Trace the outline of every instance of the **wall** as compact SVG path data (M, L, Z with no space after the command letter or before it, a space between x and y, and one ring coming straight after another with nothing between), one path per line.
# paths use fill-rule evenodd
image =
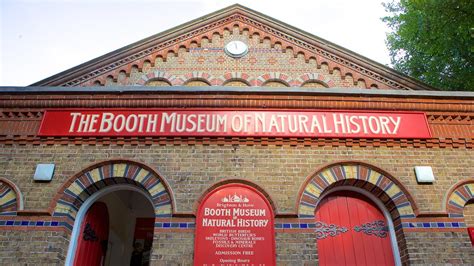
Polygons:
M66 179L93 163L114 158L132 159L146 164L156 169L169 184L173 192L176 206L175 212L193 214L196 202L205 190L215 183L224 179L246 179L260 186L269 193L276 206L278 214L294 213L300 189L306 179L311 173L329 163L354 160L369 163L388 172L401 181L414 198L421 212L442 212L444 196L452 186L460 180L469 178L474 170L470 160L474 155L472 149L429 149L378 147L333 147L274 145L150 145L14 145L3 145L0 160L0 175L5 176L16 183L25 196L25 209L38 210L47 208L58 189ZM449 263L451 257L455 263L473 258L468 243L467 233L443 232L432 228L430 232L418 232L407 230L405 234L410 261L416 263L438 263L438 256L436 250L442 250L448 254L440 259L444 262ZM181 230L156 232L152 258L182 265L190 264L192 258L194 240L192 230L182 231ZM278 263L290 265L302 261L315 262L317 255L314 234L276 230L277 259ZM33 183L32 177L36 163L53 162L57 166L52 183ZM432 165L437 180L432 185L417 185L413 169L414 165ZM8 232L2 231L3 241L13 238L30 248L48 249L45 244L29 245L31 235L21 232ZM65 256L66 248L57 250L53 248L56 258L59 262ZM18 249L15 258L25 259L32 254ZM34 260L49 262L52 256L45 259L41 255Z
M69 237L67 233L50 231L23 230L13 231L0 230L0 265L63 265L69 243Z
M314 171L327 164L342 161L354 160L369 163L390 173L404 184L417 203L420 211L442 211L443 197L456 182L471 177L474 168L470 161L474 154L471 149L423 149L382 147L376 148L369 148L281 146L271 145L266 146L206 145L167 145L137 146L133 145L111 146L95 146L53 145L30 146L8 145L2 147L2 156L0 160L0 175L8 178L17 184L25 197L25 209L46 209L62 184L71 176L93 163L114 158L122 158L140 161L156 169L169 183L174 193L177 212L193 212L193 205L202 193L214 183L227 178L243 178L256 183L270 193L278 208L279 213L294 212L299 190L306 178ZM35 183L32 178L37 163L56 163L55 177L51 183ZM413 167L418 165L431 165L437 180L431 185L417 185Z

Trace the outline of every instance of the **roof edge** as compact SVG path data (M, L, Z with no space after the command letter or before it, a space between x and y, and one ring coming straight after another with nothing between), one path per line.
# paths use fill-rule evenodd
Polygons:
M474 92L458 91L428 91L418 90L414 91L400 90L380 90L352 88L312 88L290 87L284 88L262 87L237 87L217 86L195 87L181 86L161 87L139 86L118 86L96 87L50 87L36 86L20 87L6 86L0 88L0 95L5 94L55 94L59 93L64 94L112 94L152 93L169 94L266 94L273 95L277 94L290 95L314 95L361 96L402 97L425 98L456 98L469 100L474 99Z

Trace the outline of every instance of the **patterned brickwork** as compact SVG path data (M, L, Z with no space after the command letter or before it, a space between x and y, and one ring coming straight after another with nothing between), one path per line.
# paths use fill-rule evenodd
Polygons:
M15 212L17 209L17 205L16 194L14 190L4 183L0 181L0 212L3 216L6 212L7 213Z
M19 191L14 184L10 181L4 178L0 178L0 215L14 215L20 209L21 195L19 195Z
M379 199L391 213L402 264L470 264L474 259L466 230L470 223L474 188L472 159L474 144L473 102L471 98L416 96L357 93L344 93L333 88L395 89L406 90L430 88L302 32L294 31L280 23L238 7L211 16L160 36L155 36L129 50L125 49L65 75L39 85L72 86L135 86L129 89L148 92L137 93L124 90L118 93L106 89L94 95L79 92L61 93L21 93L0 95L0 175L16 186L0 185L0 204L3 213L0 217L0 264L63 264L77 212L85 201L101 189L119 184L128 184L139 188L152 199L155 210L154 238L150 265L193 265L195 212L200 199L214 186L236 180L262 188L275 211L276 254L278 265L317 265L317 252L314 211L319 199L336 186L351 186L364 189ZM145 108L268 109L307 110L321 109L418 111L426 114L433 137L428 139L261 138L125 137L40 137L36 136L44 111L49 108ZM37 163L52 162L57 164L52 182L34 182L32 178ZM431 165L437 180L432 185L417 184L413 169L416 165ZM222 48L233 39L249 44L249 52L241 58L230 58ZM200 93L183 86L208 86L205 93ZM171 86L180 92L163 91L149 86ZM215 86L239 86L239 92ZM24 200L17 189L13 204L13 187L22 189ZM297 87L310 88L297 93L290 93ZM257 86L269 86L264 92L258 93ZM328 88L315 93L308 93L312 88ZM19 208L19 200L25 201L25 208ZM219 94L206 91L219 88Z
M59 197L55 206L53 216L68 216L74 218L82 203L91 195L102 188L110 185L127 183L141 188L149 194L153 201L156 217L164 217L171 216L172 211L171 198L166 186L158 176L150 170L136 164L128 162L118 162L116 163L111 163L91 168L66 183L68 185L56 196Z
M316 80L329 87L359 87L362 83L364 88L388 88L388 87L366 76L354 73L342 72L341 69L347 69L323 60L319 66L315 58L307 59L299 54L295 55L292 48L282 49L278 41L270 42L266 39L261 39L260 35L251 34L245 30L241 32L237 30L224 30L222 34L215 35L210 39L205 38L201 39L200 47L193 47L171 51L162 55L156 55L155 60L145 59L131 67L127 78L120 78L120 71L116 71L99 79L92 80L80 86L89 86L93 84L109 85L144 85L147 80L159 77L173 85L180 85L192 78L200 78L211 85L223 85L228 79L225 74L227 70L232 69L237 72L247 73L244 80L253 86L262 86L267 80L275 80L294 87L301 87L305 81ZM242 58L235 59L226 55L223 48L231 40L241 40L249 44L249 53ZM204 65L208 65L207 72L197 71Z
M315 209L321 195L330 188L340 185L355 186L364 189L373 194L382 201L392 215L392 219L415 217L413 202L410 202L411 197L406 194L406 190L396 183L389 177L378 170L366 165L355 163L346 163L348 164L334 165L326 168L320 171L309 180L304 188L300 201L298 211L298 215L303 218L308 217L314 217Z
M104 85L126 81L130 84L136 82L136 73L146 74L155 68L175 68L172 74L182 75L181 69L193 69L197 70L204 65L230 69L249 68L254 78L266 73L258 73L263 66L267 69L273 69L275 73L281 71L281 66L294 72L299 72L299 76L306 72L325 71L332 75L337 86L342 86L391 89L431 89L427 85L420 84L389 69L375 65L371 62L339 47L331 45L315 36L311 36L276 22L271 18L256 14L252 11L240 6L232 6L218 12L182 26L173 30L162 36L156 35L138 44L134 45L133 49L126 47L118 52L107 56L107 60L100 58L95 62L93 70L90 66L82 66L80 73L68 73L60 78L56 77L37 83L41 85L70 86L89 86L93 84ZM225 55L223 48L225 44L232 40L240 40L249 43L249 52L241 61L246 63L239 65L238 61ZM301 71L306 68L312 71ZM186 57L186 53L192 55Z
M470 201L474 199L474 179L464 181L452 190L450 194L447 199L447 210L451 217L462 217L463 215L464 206Z
M472 151L464 149L429 149L381 147L369 148L310 146L266 146L218 145L213 141L206 145L199 144L175 145L166 141L161 145L124 144L120 145L89 145L85 144L51 145L9 145L0 147L3 152L0 161L2 175L8 174L22 190L26 198L25 207L29 210L40 210L48 208L50 201L57 202L64 197L54 197L69 188L73 191L75 186L83 187L78 183L104 185L91 181L115 172L122 177L118 183L133 180L132 168L155 172L141 164L124 161L112 161L87 167L88 164L108 158L134 158L160 171L159 180L166 180L173 192L177 212L190 216L194 211L193 207L204 192L217 182L227 179L245 179L261 186L275 203L277 215L296 214L295 206L300 199L298 193L309 176L317 169L333 170L337 178L348 177L354 172L357 182L346 183L367 188L373 184L366 181L369 169L389 179L379 179L380 190L371 190L386 202L391 202L385 195L394 195L387 185L393 176L401 181L416 201L421 212L438 212L442 210L442 197L454 184L453 176L468 176L473 170L468 159L472 157ZM181 261L185 264L190 263L193 246L194 219L185 220L169 217L155 221L154 258L158 261ZM275 223L277 238L277 262L290 264L303 258L310 258L312 263L318 251L313 249L314 221L280 218ZM401 253L417 252L404 250L404 237L410 234L437 232L451 234L465 228L462 220L452 218L444 220L437 218L403 218L395 221ZM70 232L73 218L60 216L42 217L19 216L12 218L0 219L0 232L6 231L12 234L19 230L40 231L61 230L65 228ZM31 178L36 164L45 160L57 162L57 168L52 183L32 183ZM418 186L411 166L423 164L427 159L433 165L437 181L431 186ZM393 174L387 176L384 171L360 163L356 172L342 166L354 166L354 164L334 164L333 161L363 160ZM410 237L406 242L412 246L411 240L428 246L429 241ZM86 190L74 193L76 199L87 196ZM171 253L163 239L175 244ZM73 214L79 205L74 208L66 206ZM389 210L397 205L388 203ZM141 187L143 182L132 183ZM294 251L302 247L307 251ZM302 240L301 234L309 236ZM73 205L76 200L69 200ZM454 156L459 160L451 160Z
M16 144L0 146L2 153L0 160L0 175L9 177L21 190L25 198L25 210L46 210L62 185L88 165L109 158L126 158L135 159L158 170L162 178L167 181L174 192L178 210L189 212L201 193L213 184L226 178L244 178L258 184L270 194L278 207L278 211L285 213L289 212L296 213L295 207L299 199L298 194L306 179L311 173L325 165L340 161L362 161L381 168L390 173L402 183L414 198L420 210L424 212L443 211L443 197L457 181L469 178L473 171L473 167L469 162L473 155L472 149L422 149L414 147L394 147L380 146L368 148L324 145L307 146L303 145L276 145L276 143L261 143L257 145L239 145L239 141L218 144L220 140L209 140L204 144L196 141L188 140L186 144L165 139L157 143L152 141L148 144L124 140L122 144L90 144L85 140L76 144L68 140L63 144L46 145ZM31 180L36 164L51 160L57 164L53 181L49 183L36 183ZM421 186L417 184L413 169L417 165L425 165L428 161L432 165L437 181L431 185Z

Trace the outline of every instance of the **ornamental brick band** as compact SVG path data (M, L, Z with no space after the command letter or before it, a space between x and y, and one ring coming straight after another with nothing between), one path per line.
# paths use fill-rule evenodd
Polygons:
M474 199L474 179L467 179L469 180L462 181L454 186L453 190L451 190L447 198L447 204L446 209L450 217L463 217L463 211L466 204L470 201Z
M0 215L15 215L18 210L20 209L20 205L21 199L17 198L21 196L17 192L14 184L7 180L2 178L0 178Z
M77 213L83 202L91 195L101 188L111 185L125 183L135 185L148 193L153 201L155 214L156 217L170 217L172 213L172 204L170 194L162 179L150 170L133 162L112 162L94 167L90 168L72 180L67 187L64 187L54 208L53 216L67 216L74 220Z
M415 218L414 207L409 199L412 199L399 186L388 177L377 170L366 165L355 163L343 163L329 166L317 172L306 184L301 195L298 210L299 217L304 218L309 218L314 217L315 209L323 192L337 185L350 185L359 187L368 191L381 200L391 214L393 219L404 218Z

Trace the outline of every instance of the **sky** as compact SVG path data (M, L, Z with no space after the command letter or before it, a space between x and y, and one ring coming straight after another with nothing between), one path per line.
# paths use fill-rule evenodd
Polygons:
M389 54L385 44L386 33L390 30L380 19L386 15L381 1L373 0L360 0L356 1L344 0L262 0L244 1L230 0L59 0L0 0L0 86L26 86L147 37L166 30L233 4L238 3L329 41L385 65L390 63Z

